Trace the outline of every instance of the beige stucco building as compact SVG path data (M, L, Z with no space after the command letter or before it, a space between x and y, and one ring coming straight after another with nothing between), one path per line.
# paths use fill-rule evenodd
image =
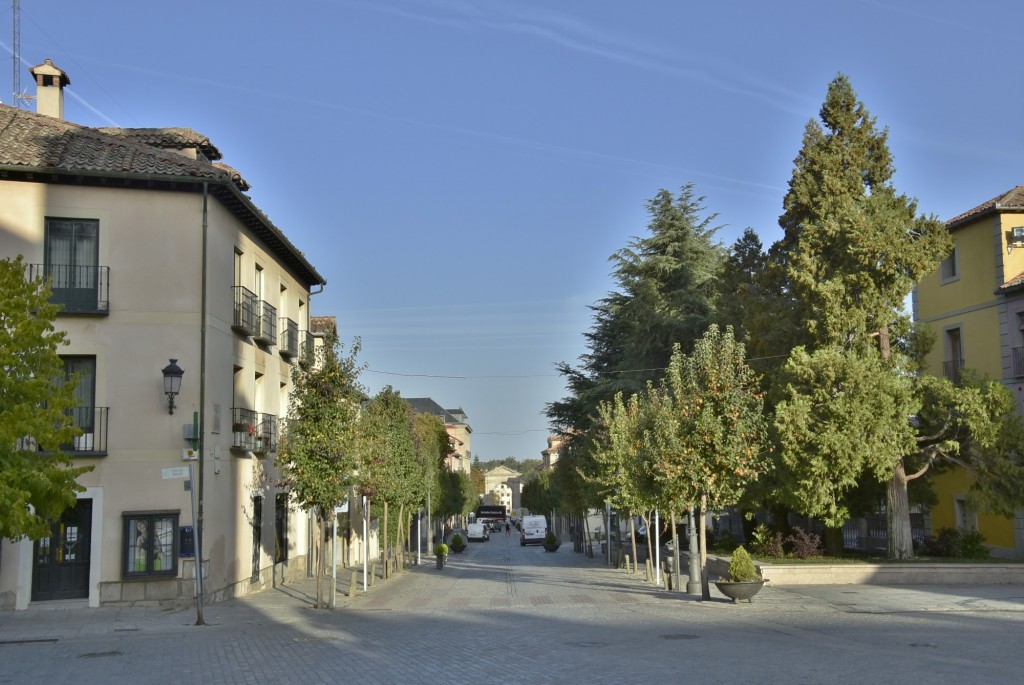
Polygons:
M511 512L519 510L521 506L520 502L522 489L521 473L515 471L504 466L499 466L484 473L484 485L483 504L502 505L506 507L506 511Z
M468 422L468 416L462 408L452 409L446 409L431 398L405 398L415 414L428 414L436 416L442 421L449 438L451 451L446 458L446 465L449 471L470 474L472 454L471 449L471 439L472 429Z
M80 374L75 422L84 433L69 450L76 463L95 467L78 480L85 489L48 541L0 542L0 607L23 609L31 602L76 598L91 606L126 604L181 605L195 601L195 558L187 556L190 536L195 537L190 493L182 486L189 466L194 470L201 519L204 596L209 601L268 587L275 576L307 572L308 516L290 505L273 469L273 458L291 387L291 369L312 339L309 300L326 282L304 256L245 194L249 187L236 171L218 162L221 152L204 136L189 129L93 129L63 121L63 91L71 79L48 60L32 70L39 90L37 114L0 104L0 259L24 255L30 277L52 277L54 299L65 307L55 323L71 342L62 352L68 372ZM175 362L184 371L172 411L161 371Z

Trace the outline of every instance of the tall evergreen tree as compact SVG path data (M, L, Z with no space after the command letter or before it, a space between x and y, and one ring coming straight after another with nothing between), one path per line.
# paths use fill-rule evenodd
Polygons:
M664 189L647 203L649 236L636 237L610 257L617 289L591 307L594 324L586 336L588 350L577 367L565 362L556 366L566 380L569 394L562 400L548 404L547 414L556 430L567 430L569 437L585 435L598 419L598 405L610 401L620 392L626 397L643 391L648 381L660 379L667 367L675 344L688 351L713 319L717 285L726 250L716 240L715 214L705 215L704 198L696 196L692 184L686 184L676 196ZM578 445L573 457L581 460L577 467L587 468L589 445ZM563 484L562 492L575 492ZM563 479L571 472L565 469Z
M907 360L891 352L890 333L910 328L902 305L917 281L951 251L951 240L942 223L933 217L918 216L916 202L892 188L893 167L885 130L880 131L843 74L831 81L820 115L821 122L808 122L779 221L785 236L771 248L765 282L774 290L775 306L765 308L785 332L775 336L776 344L794 350L778 379L776 430L781 434L779 455L787 470L792 499L814 502L806 507L838 524L843 515L842 495L865 469L902 487L889 487L890 526L901 517L910 522L902 458L917 448L910 420L918 404L905 387ZM870 373L877 388L856 398L858 373ZM885 408L871 415L873 394L890 393ZM878 439L857 441L865 430ZM850 411L869 412L860 421Z
M77 477L92 470L92 466L74 467L71 459L61 451L61 446L69 444L80 431L73 426L71 411L75 405L73 382L62 383L65 369L57 351L67 343L66 333L55 331L54 322L58 307L49 303L50 291L45 281L27 281L25 264L20 256L14 260L0 260L0 412L0 538L16 540L26 536L35 540L50 536L52 522L59 519L64 510L76 504L76 493L85 489L76 482Z

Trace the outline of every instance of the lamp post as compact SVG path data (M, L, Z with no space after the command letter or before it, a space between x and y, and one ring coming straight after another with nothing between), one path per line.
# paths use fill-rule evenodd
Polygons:
M177 359L169 359L170 363L162 369L164 385L164 393L168 397L169 407L169 414L173 415L175 406L174 401L175 396L179 395L184 370L177 365Z

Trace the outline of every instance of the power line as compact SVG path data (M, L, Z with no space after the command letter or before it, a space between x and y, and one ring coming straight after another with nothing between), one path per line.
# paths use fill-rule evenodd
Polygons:
M524 374L518 375L514 374L496 375L457 375L409 373L379 370L367 368L367 372L383 375L402 377L429 378L452 380L518 379L533 378L555 378L564 375L560 373L544 374ZM651 368L599 371L596 375L604 375L654 372L667 370L668 367L655 367ZM746 359L747 362L784 358L790 355L773 355Z

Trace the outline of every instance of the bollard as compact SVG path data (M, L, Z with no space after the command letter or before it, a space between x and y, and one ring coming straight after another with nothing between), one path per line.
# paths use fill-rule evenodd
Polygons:
M358 570L353 570L351 575L351 579L349 589L348 596L351 597L355 595L358 587Z
M653 566L651 560L647 559L645 562L645 581L650 583L653 579Z

